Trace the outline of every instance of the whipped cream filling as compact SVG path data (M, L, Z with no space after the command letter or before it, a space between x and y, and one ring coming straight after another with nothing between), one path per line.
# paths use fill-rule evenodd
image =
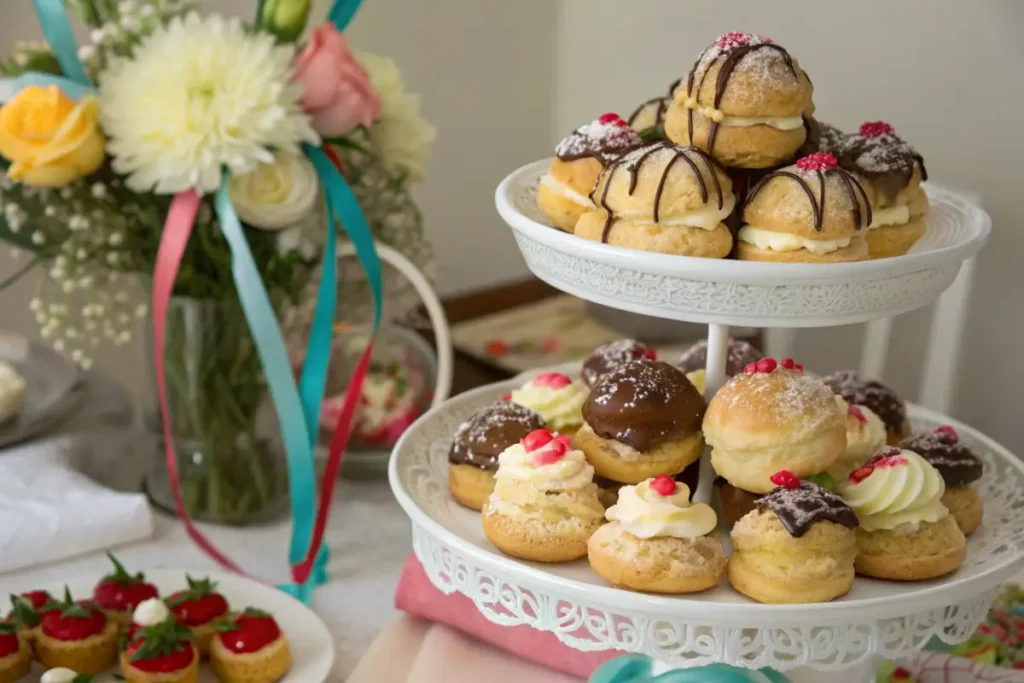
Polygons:
M872 221L867 229L872 229L885 226L906 225L910 220L910 216L909 207L904 203L899 203L889 208L876 208L872 207Z
M849 246L852 240L852 236L831 240L810 240L788 233L783 233L756 228L750 225L743 225L738 234L739 240L756 246L761 249L782 252L790 252L805 249L817 255L827 254Z
M769 126L778 130L787 131L794 130L803 127L803 117L799 115L788 117L742 117L725 115L719 122L719 125L737 127L750 127L760 125L764 125ZM714 110L706 107L702 112L706 116L711 117Z
M634 461L642 456L641 452L629 445L613 439L608 439L604 441L622 460L629 461ZM584 429L589 429L589 426L585 426Z
M663 226L681 226L698 228L706 230L713 230L731 214L736 204L735 195L730 194L724 198L722 210L717 208L717 202L713 205L676 215L670 218L659 220L657 224ZM654 220L632 220L635 225L654 225Z
M619 522L623 529L634 536L645 539L662 536L690 539L706 535L717 527L717 518L712 508L706 504L689 502L690 492L686 484L676 484L675 491L669 495L662 495L651 488L652 478L633 486L623 486L619 491L617 503L606 511L608 521Z
M565 197L579 205L590 208L594 208L595 206L588 196L581 194L570 187L566 184L556 179L549 174L545 174L540 181L541 184L546 186L553 191Z

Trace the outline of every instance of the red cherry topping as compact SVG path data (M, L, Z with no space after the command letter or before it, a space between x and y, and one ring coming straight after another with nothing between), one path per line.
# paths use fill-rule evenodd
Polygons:
M800 480L791 472L787 470L781 470L770 476L770 481L777 486L778 486L788 489L795 489L800 487Z
M548 444L555 438L550 430L542 428L531 432L520 441L527 452L536 451Z
M502 396L501 400L505 402L511 401L511 395L509 394L505 394L507 395Z
M105 614L93 603L86 601L82 601L60 609L56 609L49 611L43 615L41 625L43 633L56 640L63 641L76 641L85 639L102 633L106 627L107 621Z
M641 358L652 360L657 360L657 353L655 349L647 345L637 343L637 350L639 353Z
M235 618L233 622L234 630L219 632L217 635L225 647L236 654L243 654L256 652L277 641L281 636L280 630L274 619L268 615L257 610L248 610Z
M780 363L781 367L785 369L794 369L796 365L794 359L790 358L784 358Z
M130 644L127 650L131 667L152 674L166 674L180 671L189 667L197 654L194 646L190 643L183 643L168 652L161 652L151 657L133 660L131 658L145 643L144 638Z
M830 153L822 152L818 152L799 159L796 163L797 167L803 170L810 171L823 171L839 167L838 163L834 156Z
M20 642L17 635L17 627L7 626L4 630L0 630L0 660L16 653L20 650Z
M571 378L563 374L552 372L550 373L544 373L535 377L531 382L533 385L557 390L566 387L572 383Z
M943 425L933 429L937 433L946 434L950 436L955 440L959 441L959 436L955 428L949 425Z
M848 405L848 414L853 416L859 423L863 424L867 423L867 419L860 407L856 405Z
M849 476L849 480L854 484L858 484L871 475L874 470L874 467L869 465L865 465L852 471Z
M761 359L756 362L756 368L757 372L766 373L772 372L776 369L778 364L774 358L769 357Z
M613 124L619 127L623 127L629 125L616 113L605 113L600 116L598 120L599 124Z
M757 362L752 362L744 367L744 374L753 374L757 372Z
M721 36L716 40L715 45L723 50L729 50L746 45L752 41L756 44L773 42L771 39L762 35L731 31Z
M875 121L871 122L866 122L861 125L859 129L859 134L863 137L871 138L880 137L884 135L890 135L894 134L894 130L891 125L882 121Z
M677 490L677 485L674 479L667 475L657 475L651 482L649 487L660 495L663 496L670 496L675 494Z
M892 680L911 680L912 676L911 672L905 668L897 666L892 670L891 677Z

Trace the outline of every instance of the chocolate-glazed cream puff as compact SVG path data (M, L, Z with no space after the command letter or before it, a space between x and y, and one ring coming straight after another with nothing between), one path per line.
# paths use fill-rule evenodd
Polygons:
M917 453L937 470L945 483L945 490L941 499L965 535L969 535L980 526L983 516L983 502L971 484L981 478L983 473L983 463L960 439L955 429L947 424L928 431L918 432L902 442L900 447Z
M764 36L735 32L730 32L720 37L700 55L682 87L678 88L666 117L665 130L668 138L679 144L697 146L728 167L753 168L771 167L789 161L808 138L803 117L813 114L813 87L808 77L786 50Z
M736 206L731 181L721 166L696 147L679 147L666 142L655 142L643 145L612 162L600 176L591 195L599 209L583 214L576 226L575 234L583 238L631 249L698 257L723 258L732 249L732 237L724 221Z
M668 363L641 359L620 366L600 379L592 389L591 394L583 408L584 424L574 437L573 445L584 452L598 475L617 482L635 484L660 474L675 475L700 458L703 448L701 425L706 405L703 398L682 372Z
M656 351L651 347L633 339L623 338L597 348L585 361L582 368L581 376L587 387L593 387L596 382L606 374L621 365L642 358L653 360L657 359Z
M866 406L885 423L888 444L892 445L897 444L910 435L910 424L907 418L905 402L893 389L876 380L863 379L852 369L833 373L823 378L825 382L834 393L840 396L849 404Z
M589 195L603 169L623 153L641 144L641 137L617 114L609 113L579 128L558 143L555 150L556 154L547 174L542 178L537 191L537 206L559 229L572 233L580 215L595 208Z
M545 427L544 421L536 412L521 405L507 401L499 401L482 408L458 427L449 454L449 486L454 498L463 506L480 511L493 490L495 483L494 474L498 468L498 456L508 447L517 443L531 432Z

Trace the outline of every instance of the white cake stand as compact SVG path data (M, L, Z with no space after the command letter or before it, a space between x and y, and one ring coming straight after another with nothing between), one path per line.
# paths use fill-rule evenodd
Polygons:
M933 636L951 644L967 639L984 617L1000 585L1024 567L1024 465L1004 448L974 429L921 407L910 405L909 414L916 429L951 423L985 463L985 475L976 485L986 506L984 525L968 539L968 558L956 573L933 581L902 583L857 578L851 593L831 603L804 605L760 605L735 592L724 582L711 591L684 597L655 596L611 588L583 561L554 565L524 562L502 555L484 538L478 514L460 507L450 495L447 482L447 454L455 428L480 407L509 392L519 381L510 380L457 396L421 418L404 434L390 461L389 478L396 497L412 520L414 549L432 582L444 593L464 593L489 620L502 625L526 625L555 634L561 642L580 650L617 650L647 654L671 669L722 663L752 669L771 667L795 680L822 680L820 671L845 671L829 680L868 681L878 658L906 656L922 649ZM514 172L497 188L497 208L513 231L529 267L535 274L561 290L604 305L663 318L709 323L707 382L709 396L723 384L729 325L799 327L847 324L898 314L929 303L955 279L961 263L982 248L991 226L988 215L955 192L929 185L927 189L932 205L928 233L907 256L871 262L821 265L759 263L679 257L625 250L584 240L548 227L534 205L536 185L549 163L543 160ZM714 473L706 456L695 498L709 500Z

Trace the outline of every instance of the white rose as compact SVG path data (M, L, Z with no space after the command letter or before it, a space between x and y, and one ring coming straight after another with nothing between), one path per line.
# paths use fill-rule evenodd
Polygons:
M167 620L170 615L170 613L163 601L158 598L151 598L143 601L136 607L133 613L132 622L140 626L152 626L160 624Z
M307 216L316 204L319 193L319 181L315 168L305 157L277 151L274 163L258 165L255 169L245 174L233 175L229 178L229 187L232 201L239 217L245 224L257 228L271 230L281 229L294 224Z

